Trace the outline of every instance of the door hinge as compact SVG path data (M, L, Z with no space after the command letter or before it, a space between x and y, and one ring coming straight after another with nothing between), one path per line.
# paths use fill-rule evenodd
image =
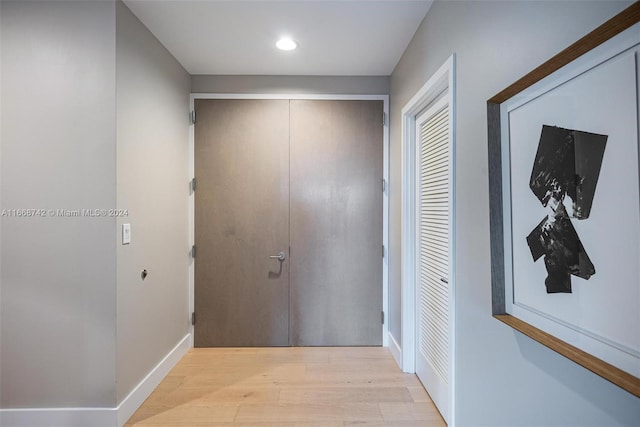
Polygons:
M381 322L384 326L385 322L385 314L383 310L381 313Z
M192 193L196 191L196 178L193 178L190 183L190 188Z
M196 316L195 312L192 312L191 319L191 325L195 325L196 317Z
M195 259L196 255L196 247L194 244L191 249L191 254L190 252L191 257Z
M382 189L383 193L386 192L386 188L387 186L386 181L383 177L382 182Z
M384 112L382 114L382 122L383 126L386 126L387 124L387 114L388 113Z
M382 258L386 257L385 256L385 247L386 246L382 245Z
M196 122L196 114L195 110L192 110L190 113L190 120L191 124L195 124Z

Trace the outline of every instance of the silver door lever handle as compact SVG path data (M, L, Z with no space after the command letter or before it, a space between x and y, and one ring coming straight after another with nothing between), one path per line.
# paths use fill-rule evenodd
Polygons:
M282 251L277 254L279 255L273 255L268 257L271 259L277 259L282 262L283 261L285 260L286 256L284 252Z

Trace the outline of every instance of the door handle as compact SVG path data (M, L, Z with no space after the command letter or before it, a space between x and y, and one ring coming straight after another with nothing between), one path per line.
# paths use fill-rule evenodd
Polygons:
M282 251L277 254L279 255L272 255L268 257L271 259L277 259L281 262L285 260L286 256L284 252Z
M445 278L440 278L440 279L443 283L448 284L448 280Z

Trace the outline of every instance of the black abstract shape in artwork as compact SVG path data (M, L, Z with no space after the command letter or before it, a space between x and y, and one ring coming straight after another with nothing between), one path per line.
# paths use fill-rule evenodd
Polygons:
M526 237L535 263L543 255L548 276L545 281L547 293L572 293L570 275L588 279L595 273L595 268L584 248L565 208L564 201L568 196L571 200L571 217L581 220L587 219L590 214L608 136L544 125L542 131L530 181L530 188L543 205L551 208L552 212Z
M562 204L560 204L552 216L547 216L527 237L527 242L530 248L534 261L545 255L545 264L548 274L545 284L548 293L571 292L571 286L570 275L574 275L588 280L595 273L595 269L584 248Z

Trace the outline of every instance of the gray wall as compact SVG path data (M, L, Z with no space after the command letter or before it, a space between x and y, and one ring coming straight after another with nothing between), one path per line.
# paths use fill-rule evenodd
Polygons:
M1 205L3 209L33 208L42 209L108 209L116 206L115 87L115 5L111 2L3 2L1 6L2 58ZM112 407L115 402L116 249L113 237L116 230L115 217L20 218L3 216L1 220L2 240L0 306L1 336L1 406L6 408L83 406Z
M191 92L196 93L257 93L282 94L389 94L389 76L267 76L245 75L240 76L230 75L192 75Z
M396 190L391 193L391 325L393 336L400 342L400 302L401 108L453 52L457 54L457 242L456 258L457 296L456 418L458 426L597 426L639 425L640 420L640 400L552 351L523 336L491 317L487 158L486 100L527 72L584 35L627 6L630 2L446 2L434 3L391 77L391 188Z
M84 209L128 208L128 217L15 218L6 216L1 218L0 355L0 406L4 408L31 407L115 407L188 332L188 98L191 77L121 2L2 2L1 7L1 102L1 208ZM120 246L120 225L125 222L132 223L132 245ZM143 267L151 273L145 282L139 278Z
M128 211L129 216L118 219L119 230L122 223L131 223L132 243L122 246L120 233L117 234L117 402L121 401L188 332L188 195L188 173L189 101L190 77L184 69L129 10L123 3L117 2L117 206ZM150 273L146 280L142 281L140 274L144 268Z

